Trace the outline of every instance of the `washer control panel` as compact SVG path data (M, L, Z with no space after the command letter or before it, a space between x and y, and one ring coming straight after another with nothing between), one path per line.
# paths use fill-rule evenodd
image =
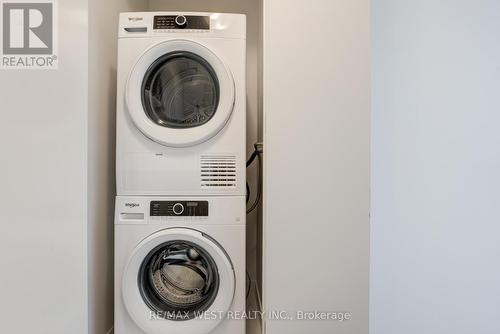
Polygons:
M154 16L154 20L153 27L154 30L174 30L178 29L197 30L210 30L210 16L174 15L162 15L160 16Z
M150 205L150 216L157 217L167 216L172 217L207 217L209 213L209 205L208 201L152 201Z

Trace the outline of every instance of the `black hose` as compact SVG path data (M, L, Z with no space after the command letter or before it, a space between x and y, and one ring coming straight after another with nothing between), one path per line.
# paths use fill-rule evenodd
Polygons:
M254 202L250 208L249 209L248 208L246 213L248 214L255 210L257 207L261 199L262 195L262 182L261 178L262 170L262 161L260 153L259 154L256 150L255 152L253 152L257 154L255 154L258 159L258 173L257 178L258 182L257 189L257 193L256 198Z
M246 182L246 201L247 205L250 199L250 188L248 182Z
M246 166L248 167L252 164L255 159L259 154L260 153L256 150L255 149L251 156L248 160Z
M248 271L247 269L246 274L248 282L247 285L246 298L247 300L250 294L252 283L251 278Z

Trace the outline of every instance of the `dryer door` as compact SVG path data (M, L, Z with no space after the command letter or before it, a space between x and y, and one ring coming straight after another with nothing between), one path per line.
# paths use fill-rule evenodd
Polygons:
M122 293L125 305L131 317L144 332L150 334L178 333L195 334L205 334L210 332L223 320L233 301L235 289L235 274L230 260L220 245L208 236L198 231L182 228L173 228L160 231L143 240L136 248L132 254L124 272Z
M221 60L209 49L193 41L181 40L171 40L156 45L143 54L131 71L126 90L126 100L129 113L135 124L142 133L151 139L163 145L174 147L181 147L192 146L203 142L215 136L225 125L232 114L235 98L235 90L233 78L229 70Z

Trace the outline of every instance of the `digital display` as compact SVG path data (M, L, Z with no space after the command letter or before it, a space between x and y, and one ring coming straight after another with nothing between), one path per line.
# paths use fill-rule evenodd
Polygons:
M194 16L190 15L182 16L182 20L175 20L179 16L173 15L164 15L162 16L155 16L154 18L153 29L158 30L182 29L205 30L210 30L210 16ZM179 22L184 23L179 25Z
M181 201L151 201L150 208L150 216L157 217L207 217L209 214L209 201Z

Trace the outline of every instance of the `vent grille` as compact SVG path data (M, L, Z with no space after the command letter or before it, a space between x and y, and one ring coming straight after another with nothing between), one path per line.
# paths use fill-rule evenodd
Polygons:
M201 180L201 188L232 188L236 187L236 157L229 155L222 155L218 156L201 156L200 160Z

